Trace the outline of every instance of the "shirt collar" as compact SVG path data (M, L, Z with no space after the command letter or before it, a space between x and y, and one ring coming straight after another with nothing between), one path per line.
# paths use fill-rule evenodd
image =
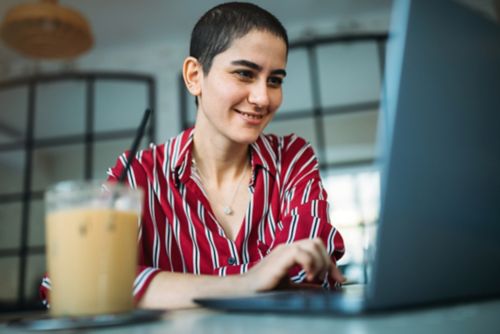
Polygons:
M275 136L266 136L261 134L255 142L250 145L250 151L252 170L252 177L251 184L254 184L256 172L259 168L262 168L268 172L274 177L276 174L276 165L277 159L275 150L271 149L277 144L273 145L272 140L276 140ZM195 128L193 127L184 131L177 136L176 140L179 144L178 149L179 154L174 155L174 160L172 165L172 172L177 180L185 184L191 175L192 159L193 137Z
M261 134L255 142L250 145L251 151L252 167L254 171L257 166L261 167L269 172L273 177L276 175L277 165L277 159L275 150L273 148L276 144L273 145L272 140L275 136L268 136Z
M177 187L179 181L180 182L185 183L189 179L191 175L192 155L193 137L194 133L194 127L187 129L177 136L173 145L178 147L173 149L179 153L173 155L172 167L171 171L175 178Z

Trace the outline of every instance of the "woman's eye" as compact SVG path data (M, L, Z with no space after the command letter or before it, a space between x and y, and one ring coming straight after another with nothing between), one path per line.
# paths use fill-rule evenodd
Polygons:
M272 86L278 87L282 85L283 81L284 80L280 77L271 77L268 79L268 83Z
M240 78L247 79L252 79L254 76L252 72L247 70L239 70L235 72Z

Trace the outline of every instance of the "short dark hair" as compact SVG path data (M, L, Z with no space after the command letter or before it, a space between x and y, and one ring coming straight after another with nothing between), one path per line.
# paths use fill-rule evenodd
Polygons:
M221 4L207 11L198 21L194 27L191 36L190 51L190 55L198 60L202 65L203 71L206 76L210 70L213 59L216 55L223 52L230 47L233 41L238 38L242 37L254 29L269 32L282 39L285 44L288 53L288 38L286 30L278 19L272 14L266 10L254 4L242 2L230 2Z

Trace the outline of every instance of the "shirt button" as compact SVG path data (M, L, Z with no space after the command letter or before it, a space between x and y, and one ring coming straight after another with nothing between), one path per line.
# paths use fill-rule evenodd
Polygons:
M236 263L236 259L232 257L229 257L228 260L228 264L230 265L234 265Z

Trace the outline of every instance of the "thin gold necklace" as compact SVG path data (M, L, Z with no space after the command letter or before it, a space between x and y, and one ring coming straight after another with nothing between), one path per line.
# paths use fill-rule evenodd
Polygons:
M233 196L231 196L230 202L228 205L222 204L223 212L226 215L231 215L235 212L232 208L237 193L240 187L242 181L246 173L247 169L247 164L245 164L245 167L239 179L234 191ZM199 168L198 167L196 162L194 158L192 160L193 165L197 172L200 177L202 184L206 185L206 179Z

